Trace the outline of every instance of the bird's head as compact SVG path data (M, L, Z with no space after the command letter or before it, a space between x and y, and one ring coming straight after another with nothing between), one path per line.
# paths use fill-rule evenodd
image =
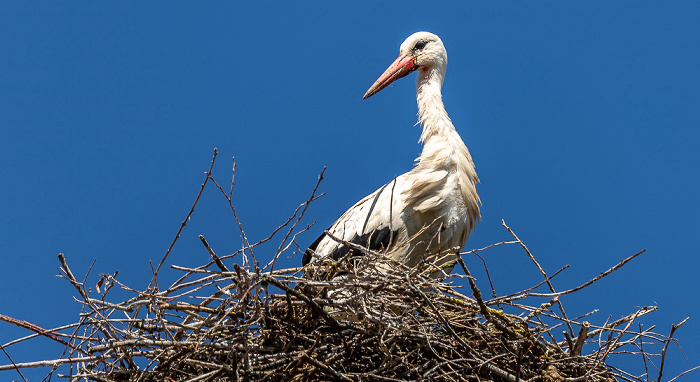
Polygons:
M447 63L447 54L444 46L441 40L437 35L427 32L416 32L407 38L400 46L400 55L385 71L375 82L364 95L363 99L368 98L380 91L396 80L403 77L416 70L424 70L426 71L437 68L443 73Z

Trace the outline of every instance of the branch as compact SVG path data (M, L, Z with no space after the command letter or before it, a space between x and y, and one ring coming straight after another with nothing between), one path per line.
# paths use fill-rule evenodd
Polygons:
M171 243L165 254L158 265L153 273L153 277L149 286L150 289L156 282L157 276L162 266L166 260L173 248L176 242L179 238L182 231L186 225L194 211L196 206L211 175L212 171L218 152L217 148L215 147L209 170L206 172L206 176L204 181L202 184L199 192L185 219L181 223L180 227L177 232L175 237Z

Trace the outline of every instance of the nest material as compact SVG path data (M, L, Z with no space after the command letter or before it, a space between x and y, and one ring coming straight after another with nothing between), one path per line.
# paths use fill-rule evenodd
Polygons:
M118 283L112 275L105 275L98 283L99 298L91 298L83 285L76 280L62 256L64 275L77 287L83 297L84 312L67 342L68 353L61 363L72 363L70 380L125 381L328 381L395 381L418 380L457 381L607 381L640 379L606 364L607 356L625 347L637 347L639 340L663 342L668 338L649 332L632 332L629 327L636 318L657 308L646 307L631 315L603 326L594 326L585 321L564 319L557 292L538 308L519 304L529 291L484 301L471 277L472 297L461 294L448 284L421 276L421 269L405 271L399 269L389 274L377 271L385 261L380 254L368 252L357 261L336 263L329 280L311 280L300 277L304 270L300 268L261 273L235 264L231 271L219 260L195 269L175 267L185 274L165 291L137 292ZM120 303L107 302L107 294L115 285L135 292L133 297ZM554 340L553 328L568 328L569 335L561 341Z
M316 199L312 197L293 214L296 219L269 264L261 268L250 249L270 238L253 245L246 244L246 249L220 259L200 235L213 261L196 268L172 267L182 276L165 290L158 290L156 276L144 292L120 284L115 275L104 275L96 284L97 297L72 275L64 256L60 254L61 274L77 288L83 308L78 323L50 330L4 316L0 318L66 345L66 351L60 359L0 366L0 371L50 365L70 380L121 381L401 381L414 380L449 381L644 381L657 363L660 380L666 350L677 324L668 337L632 327L637 318L657 309L648 306L618 320L597 325L582 320L589 314L573 319L568 318L559 297L580 290L616 270L640 253L629 257L578 288L556 293L550 279L557 275L548 276L517 236L507 227L515 240L501 243L522 247L544 277L541 283L514 294L498 297L492 284L492 298L484 299L461 256L458 264L465 275L443 282L422 275L435 273L432 264L424 262L416 269L403 269L387 262L381 254L356 248L362 256L333 263L314 262L311 269L298 268L272 271L276 259L287 249L295 237L294 228L310 202ZM609 355L627 352L643 355L644 371L636 376L609 365ZM122 302L109 301L115 286L132 295ZM327 274L325 280L309 280L303 274ZM457 291L459 286L467 286L469 296ZM216 184L228 200L235 215L229 194ZM233 257L242 264L224 265ZM154 272L157 276L167 254ZM21 339L2 346L6 350ZM206 178L213 181L210 168ZM478 254L474 250L462 256Z

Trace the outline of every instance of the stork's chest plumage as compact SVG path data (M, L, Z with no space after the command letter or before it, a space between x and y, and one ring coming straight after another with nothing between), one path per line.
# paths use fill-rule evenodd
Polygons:
M479 202L475 187L478 181L471 158L466 150L467 156L458 157L454 155L446 157L443 163L419 164L415 169L405 175L407 187L403 191L404 215L402 221L406 222L406 236L414 242L400 259L411 266L427 253L434 254L443 253L463 248L479 217Z

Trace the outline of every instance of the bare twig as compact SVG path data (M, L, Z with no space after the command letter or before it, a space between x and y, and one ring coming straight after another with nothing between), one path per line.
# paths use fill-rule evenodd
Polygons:
M660 382L663 374L664 367L666 355L666 352L676 330L682 326L690 317L687 317L679 323L672 325L670 332L665 342L661 355L661 364L659 368L659 372L657 382Z
M531 260L536 266L539 271L544 278L549 288L552 293L556 293L552 283L544 270L540 265L524 243L522 242L511 228L507 226L504 220L502 220L503 227L507 229L525 251L528 256ZM557 301L557 305L558 305L563 317L566 319L568 319L564 310L563 304L559 301ZM569 334L573 335L573 329L570 324L566 322L569 332Z
M313 201L317 200L320 196L316 197L316 193L321 182L324 178L326 168L325 166L318 176L317 182L313 189L309 198L300 206L295 210L294 214L290 220L295 216L301 207L301 212L298 217L288 231L287 234L280 243L280 244L272 260L262 268L264 270L270 267L271 272L274 268L274 264L279 257L284 251L285 244L289 238L290 235L303 217L308 207Z
M0 321L6 322L14 325L34 332L40 335L67 346L73 347L75 350L82 351L82 349L75 347L71 344L60 338L53 333L34 324L30 323L26 321L20 320L4 315L0 314Z
M218 266L221 271L225 272L229 272L228 268L224 265L220 258L218 257L204 237L203 235L199 235L199 237L205 247L216 265Z
M218 154L218 151L215 147L209 170L206 173L206 178L202 184L199 192L185 219L181 223L180 227L177 232L175 236L168 249L153 273L153 277L151 283L149 284L149 288L155 284L158 274L162 266L166 260L173 248L176 242L179 238L182 231L186 225L194 211L196 206L211 175L212 171L216 158Z
M572 356L578 356L581 351L586 338L587 338L587 334L590 327L590 323L588 321L584 321L581 326L577 339L570 352Z
M259 267L258 262L253 252L253 248L249 243L241 222L233 205L233 201L230 195L225 192L224 190L210 174L208 178L212 180L212 181L224 196L228 202L236 223L239 229L244 246L247 250L253 260L254 268L256 271ZM235 161L234 163L234 172L235 170Z

